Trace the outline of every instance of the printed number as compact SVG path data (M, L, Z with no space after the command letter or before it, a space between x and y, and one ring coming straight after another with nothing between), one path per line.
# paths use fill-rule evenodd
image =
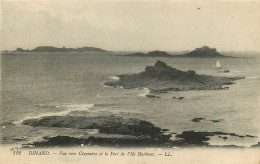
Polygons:
M21 155L21 151L19 150L15 151L13 151L13 155Z

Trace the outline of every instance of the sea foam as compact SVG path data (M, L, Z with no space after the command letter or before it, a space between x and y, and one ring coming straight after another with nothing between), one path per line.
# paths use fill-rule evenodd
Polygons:
M66 109L58 112L51 112L43 113L33 116L28 116L20 120L12 122L14 124L21 124L24 120L31 119L37 119L42 117L55 116L63 116L69 114L70 112L77 111L84 111L88 110L94 106L94 104L78 104L74 105L63 105L59 107L64 109Z
M246 79L258 79L258 77L246 77Z
M108 78L115 80L119 80L119 77L117 76L112 76Z
M143 88L142 94L141 92L138 96L145 97L146 97L146 94L147 96L150 92L151 91L147 88Z

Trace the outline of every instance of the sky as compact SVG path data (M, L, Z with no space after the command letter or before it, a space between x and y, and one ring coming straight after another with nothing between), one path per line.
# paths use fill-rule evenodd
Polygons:
M32 49L39 46L73 47L91 46L113 51L149 51L153 50L178 51L192 50L205 45L216 48L220 51L260 51L260 3L255 1L247 2L209 2L195 1L191 2L169 1L145 1L147 2L133 1L122 2L116 1L60 1L47 1L2 1L1 34L1 44L2 50L13 50L19 47L26 49Z

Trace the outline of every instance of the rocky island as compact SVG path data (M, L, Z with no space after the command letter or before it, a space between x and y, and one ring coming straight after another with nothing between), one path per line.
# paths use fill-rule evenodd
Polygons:
M168 53L164 51L153 51L146 54L144 53L140 53L140 52L132 54L124 55L125 56L145 57L168 57L172 58L173 57L190 58L224 58L229 57L230 59L230 56L225 56L217 52L216 48L209 48L208 46L204 46L200 48L197 48L194 50L190 52L188 51L184 51L184 54L175 55L171 55Z
M228 57L230 56L225 56L221 54L218 52L217 52L216 48L209 48L208 46L204 46L200 48L197 48L194 50L183 55L178 55L178 57L182 57L195 58L221 58Z
M173 56L164 51L160 51L156 50L158 51L153 51L146 53L148 54L138 52L138 53L131 54L125 55L123 56L129 56L144 57L171 57Z
M93 47L89 47L73 48L67 48L65 47L59 48L51 46L40 46L38 47L37 47L31 50L25 49L27 50L25 50L21 48L17 48L14 52L108 52L108 51L98 48Z
M227 89L227 87L222 87L225 85L230 85L234 83L233 81L244 78L245 77L219 77L207 75L198 75L194 70L183 71L173 68L167 65L163 61L158 60L155 64L155 66L146 66L145 71L138 74L127 75L118 75L119 79L118 81L108 82L104 84L108 86L117 87L121 86L126 89L137 88L148 88L150 91L150 93L164 93L170 91L176 91L199 90L210 90Z

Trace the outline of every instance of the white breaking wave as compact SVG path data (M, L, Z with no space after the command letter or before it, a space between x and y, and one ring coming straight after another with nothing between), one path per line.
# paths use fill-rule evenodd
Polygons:
M17 121L11 122L14 124L21 124L24 120L31 119L37 119L42 117L55 116L63 116L69 114L70 112L77 111L84 111L88 110L94 106L94 104L79 104L77 105L69 105L59 106L61 107L65 109L66 110L64 110L57 112L49 112L40 114L33 116L29 116Z
M246 79L257 79L259 77L246 77Z
M237 73L242 73L246 71L244 71L232 70L232 72Z
M112 76L108 78L115 80L119 80L119 77L117 76Z
M147 96L150 92L151 91L147 88L143 88L143 93L142 93L137 96L146 97L146 94Z
M62 106L57 106L44 104L34 104L34 106L36 106L44 108L49 108L50 109L51 108L58 109Z
M109 88L117 88L124 89L124 87L122 86L109 86L104 84L100 84L104 87Z
M107 88L111 88L113 87L103 84L99 84L102 85L102 86Z

